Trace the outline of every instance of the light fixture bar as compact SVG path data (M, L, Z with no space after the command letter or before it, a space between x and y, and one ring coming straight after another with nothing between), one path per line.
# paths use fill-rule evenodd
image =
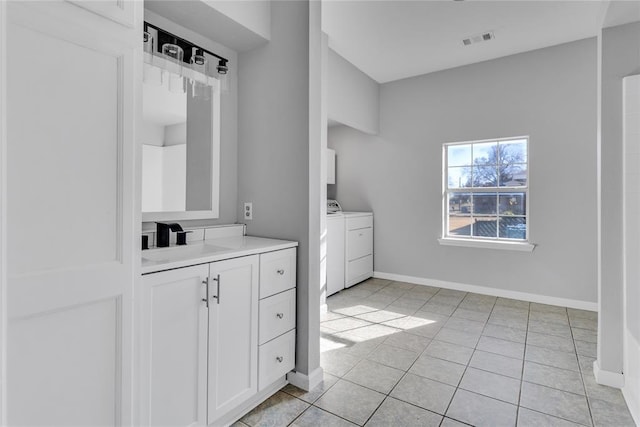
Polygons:
M149 27L157 31L157 39L156 48L160 53L163 45L167 43L175 44L181 47L184 52L193 52L194 48L206 53L218 59L219 60L219 64L217 68L220 74L225 74L228 69L228 59L201 47L189 41L145 21L144 24L144 30L147 31ZM191 55L183 57L183 62L190 64Z

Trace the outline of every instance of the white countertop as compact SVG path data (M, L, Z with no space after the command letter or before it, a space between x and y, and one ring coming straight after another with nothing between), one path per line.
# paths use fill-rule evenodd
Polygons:
M298 242L247 236L230 237L191 242L183 246L172 246L168 248L155 248L142 251L141 271L143 275L156 272L212 262L244 256L290 248L298 246Z

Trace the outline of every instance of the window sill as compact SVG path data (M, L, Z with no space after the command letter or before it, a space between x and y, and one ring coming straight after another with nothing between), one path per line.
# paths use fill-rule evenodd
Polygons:
M439 238L438 241L440 245L451 246L468 247L490 249L506 250L532 252L537 245L526 242L492 241L494 240L463 239L447 237L445 238Z

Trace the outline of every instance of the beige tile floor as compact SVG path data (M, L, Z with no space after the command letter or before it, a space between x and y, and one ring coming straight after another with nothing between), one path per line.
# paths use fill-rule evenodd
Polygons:
M288 385L240 420L234 426L405 426L635 426L620 391L596 384L591 365L595 361L597 313L378 279L370 279L327 299L329 310L321 319L321 364L325 371L324 383L310 393Z

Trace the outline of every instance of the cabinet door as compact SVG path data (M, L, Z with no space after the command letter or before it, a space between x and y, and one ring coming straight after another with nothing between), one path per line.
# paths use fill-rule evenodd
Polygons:
M134 134L139 76L141 20L133 30L68 2L56 1L28 2L6 1L6 25L0 27L6 38L6 49L0 49L6 60L6 110L6 156L6 239L7 311L7 345L6 412L8 425L134 425L134 395L134 292L139 263L139 214L136 208L136 149ZM129 2L134 17L142 18L142 2Z
M206 301L206 282L209 270L208 265L201 265L192 267L147 275L143 277L143 285L150 301L149 329L145 336L150 338L150 354L144 367L148 372L149 394L148 398L149 418L148 426L199 426L206 425L207 306Z
M210 264L210 282L211 296L209 304L209 348L208 381L208 422L211 423L252 396L257 392L258 299L258 256L254 255Z

